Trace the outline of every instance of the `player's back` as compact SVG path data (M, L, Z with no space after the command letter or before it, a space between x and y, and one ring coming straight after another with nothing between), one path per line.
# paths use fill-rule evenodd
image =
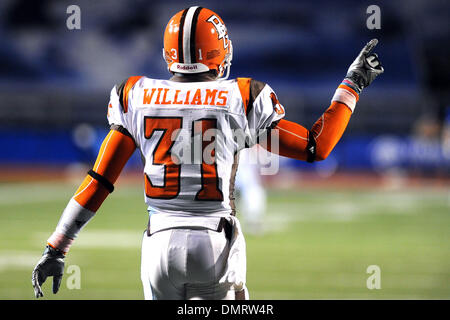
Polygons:
M248 110L248 100L252 98L250 86L251 80L247 78L223 81L182 82L167 80L159 80L142 77L131 77L121 85L112 90L108 118L110 123L122 126L131 134L144 159L145 197L150 210L161 213L171 213L195 215L228 215L234 211L233 197L234 179L237 167L237 153L246 145L254 144L257 129L265 122L271 122L276 114L271 102L268 110L253 102L252 110ZM258 96L270 96L271 88L258 81Z

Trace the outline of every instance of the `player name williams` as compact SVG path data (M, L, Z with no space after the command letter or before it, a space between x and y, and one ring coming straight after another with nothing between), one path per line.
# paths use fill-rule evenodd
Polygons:
M189 306L185 303L184 306L179 306L177 312L178 315L195 315L202 316L208 318L211 313L216 313L224 315L273 315L273 305L242 304L238 305L221 305L221 308L214 308L206 306Z
M203 89L198 88L189 90L176 90L168 88L158 88L144 89L143 99L142 101L143 105L151 104L158 105L200 105L223 106L227 106L228 95L228 91L216 89Z

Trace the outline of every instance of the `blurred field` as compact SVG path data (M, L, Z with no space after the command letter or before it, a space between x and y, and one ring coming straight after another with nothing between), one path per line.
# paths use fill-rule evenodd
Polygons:
M336 188L331 190L313 189L270 190L268 209L264 224L266 231L263 236L247 235L248 283L251 299L450 299L450 202L448 189L418 189L391 191L364 189L360 190ZM140 278L140 241L147 219L141 186L121 184L105 202L95 219L84 229L67 258L66 265L78 265L81 270L81 290L68 290L64 277L60 293L53 295L47 282L44 287L47 299L143 299ZM46 240L53 230L65 205L77 186L69 183L34 183L0 183L0 299L34 299L30 280L33 267L41 255ZM366 286L368 265L378 265L381 269L381 290L368 290Z

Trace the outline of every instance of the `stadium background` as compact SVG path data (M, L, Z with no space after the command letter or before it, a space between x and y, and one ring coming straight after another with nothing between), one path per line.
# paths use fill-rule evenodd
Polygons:
M377 50L386 71L363 93L344 137L326 161L311 165L281 158L279 175L263 177L268 193L268 206L262 235L247 234L248 283L252 299L450 299L450 185L449 22L450 6L446 1L253 1L74 1L40 1L8 0L0 4L0 299L33 299L31 272L59 218L61 211L93 162L107 129L106 110L111 87L132 74L166 79L169 75L161 55L163 29L172 14L190 5L201 5L219 13L227 25L234 49L231 77L249 76L268 83L274 88L287 111L287 118L310 127L329 104L332 94L360 49L370 38L380 39ZM139 156L135 154L120 178L116 190L106 201L93 221L84 229L67 258L67 266L78 265L81 273L81 289L70 289L70 274L66 273L59 295L52 295L48 283L44 287L47 299L143 299L139 272L141 236L147 219L143 196ZM366 8L373 3L381 7L381 30L368 30ZM72 3L81 7L81 30L68 30L66 9ZM370 264L381 268L381 290L369 290L366 286Z

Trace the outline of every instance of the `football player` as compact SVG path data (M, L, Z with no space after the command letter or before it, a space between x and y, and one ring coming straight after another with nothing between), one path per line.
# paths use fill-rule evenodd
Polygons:
M262 235L264 230L263 227L263 221L266 209L266 191L262 182L260 161L258 161L258 155L261 151L256 144L251 148L245 148L239 152L239 168L237 171L235 184L238 195L238 205L241 221L243 220L246 232L254 235Z
M148 206L149 224L143 236L141 275L145 299L248 299L246 284L246 262L245 243L239 222L235 216L233 191L239 151L259 143L265 148L280 155L311 162L325 159L340 139L354 110L360 94L383 70L376 54L371 52L378 40L371 40L362 50L349 68L346 76L332 97L330 106L309 130L299 124L284 120L285 110L270 85L250 78L228 79L233 53L232 44L223 20L210 9L194 6L178 12L171 18L165 30L163 55L172 76L168 81L133 75L114 87L111 92L107 118L111 129L100 148L96 162L64 210L55 231L49 238L43 254L32 273L32 282L36 297L43 296L42 283L49 277L53 277L53 293L58 291L63 274L65 257L81 230L95 214L105 199L114 189L114 184L127 161L137 148L144 158L145 201Z

